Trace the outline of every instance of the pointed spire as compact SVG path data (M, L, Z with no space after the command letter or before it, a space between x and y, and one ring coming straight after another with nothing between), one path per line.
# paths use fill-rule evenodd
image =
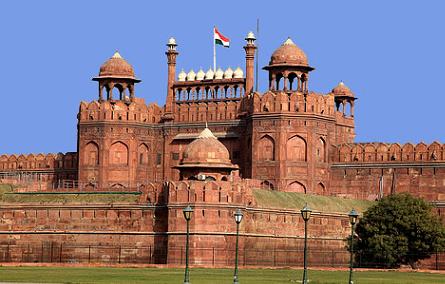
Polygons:
M111 57L114 58L118 58L122 59L122 57L117 50L116 50L113 56Z
M284 45L295 45L295 44L289 36L287 39L283 44Z

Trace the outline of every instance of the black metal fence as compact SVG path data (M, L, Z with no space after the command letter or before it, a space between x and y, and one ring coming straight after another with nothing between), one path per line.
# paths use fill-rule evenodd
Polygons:
M146 246L130 246L88 245L68 244L52 242L45 242L40 244L32 243L24 245L0 244L0 263L14 262L19 263L95 263L116 264L123 263L132 264L169 264L181 266L185 264L185 247L174 247L169 249ZM303 266L303 249L245 249L241 248L239 252L239 265L246 267L288 267ZM213 248L190 248L190 264L197 265L219 267L230 266L234 265L235 250L231 249L211 247ZM345 250L326 250L308 249L308 265L315 267L349 267L349 252ZM445 252L434 252L431 258L422 261L421 268L445 270ZM366 255L357 253L354 266L361 267L365 264L361 259L366 259ZM366 262L366 267L381 267L385 266L382 258L382 262L377 261L373 263Z

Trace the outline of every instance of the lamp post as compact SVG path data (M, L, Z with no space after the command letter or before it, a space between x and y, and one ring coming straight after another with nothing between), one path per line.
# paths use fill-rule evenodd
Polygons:
M193 211L189 204L188 206L183 209L183 213L184 217L186 220L187 227L186 232L186 254L185 259L186 263L184 279L184 284L189 284L189 266L188 268L189 262L189 222L191 219Z
M305 224L304 227L305 238L304 239L304 264L303 279L302 283L305 284L307 284L308 280L307 279L307 225L308 221L310 218L312 211L306 204L302 210L301 208L301 214Z
M238 208L235 213L234 216L236 224L236 247L235 260L234 279L233 283L235 284L239 284L238 277L238 248L239 230L239 226L242 220L243 216L243 215L242 211Z
M353 272L353 244L354 228L359 216L358 212L354 209L352 209L348 215L349 216L349 220L351 224L351 229L350 248L350 263L349 280L348 284L353 284L352 276Z

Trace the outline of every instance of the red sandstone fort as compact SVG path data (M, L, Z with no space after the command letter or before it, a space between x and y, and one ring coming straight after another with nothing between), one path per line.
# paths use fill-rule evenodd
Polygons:
M408 192L434 203L440 215L445 205L445 144L354 143L354 107L357 97L342 81L328 93L318 93L310 90L310 72L314 71L305 53L289 38L274 51L264 69L269 75L268 90L264 93L254 92L254 63L256 47L254 33L248 33L245 46L245 68L190 71L177 73L176 61L178 54L176 40L171 38L167 45L168 82L165 105L149 104L137 96L136 85L139 81L132 66L117 52L100 67L99 75L92 79L98 82L98 99L91 102L81 102L79 106L77 152L52 154L0 155L0 183L17 185L14 190L17 194L78 192L84 194L101 192L138 195L137 202L122 204L73 202L64 204L20 203L3 203L0 209L0 260L41 261L58 258L68 261L68 255L91 256L91 246L101 245L103 250L94 252L99 262L118 254L103 247L119 248L119 263L129 259L152 263L182 263L185 223L181 210L189 204L195 209L191 224L191 260L192 264L219 265L231 264L235 226L233 211L241 207L245 214L241 229L241 262L247 263L273 247L275 255L261 256L271 262L293 263L284 252L300 248L303 224L297 209L264 207L256 201L254 190L261 190L371 200L396 192ZM312 247L327 249L339 249L344 247L343 239L349 232L347 213L319 211L310 221ZM29 258L25 256L11 247L28 245ZM33 259L33 249L41 252L40 259ZM337 262L343 256L332 255L332 261ZM256 251L261 253L255 257L248 254ZM301 262L301 254L295 262Z

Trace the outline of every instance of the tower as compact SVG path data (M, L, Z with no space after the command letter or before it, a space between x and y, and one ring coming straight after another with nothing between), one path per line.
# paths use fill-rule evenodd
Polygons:
M247 43L244 47L246 54L246 77L245 90L245 94L249 94L253 91L254 73L254 62L255 52L257 48L254 43L256 39L253 33L254 32L249 32L246 37L245 39Z
M112 57L108 60L100 67L100 71L98 76L91 80L99 82L99 101L103 101L103 92L104 88L106 91L107 100L110 101L116 100L113 96L113 92L116 88L118 90L119 100L127 100L134 101L135 96L134 93L134 84L142 81L138 79L135 76L133 68L126 60L122 58L120 54L116 51Z
M176 50L177 45L175 40L172 36L168 41L167 46L168 50L164 53L168 56L167 57L168 70L167 95L165 108L164 119L173 119L174 90L173 85L175 81L176 71L176 58L179 53Z
M306 55L289 37L272 55L268 66L262 68L269 71L269 90L273 91L278 90L287 91L291 91L295 90L300 92L307 93L308 89L307 81L308 81L310 71L314 70L314 68L309 66Z

